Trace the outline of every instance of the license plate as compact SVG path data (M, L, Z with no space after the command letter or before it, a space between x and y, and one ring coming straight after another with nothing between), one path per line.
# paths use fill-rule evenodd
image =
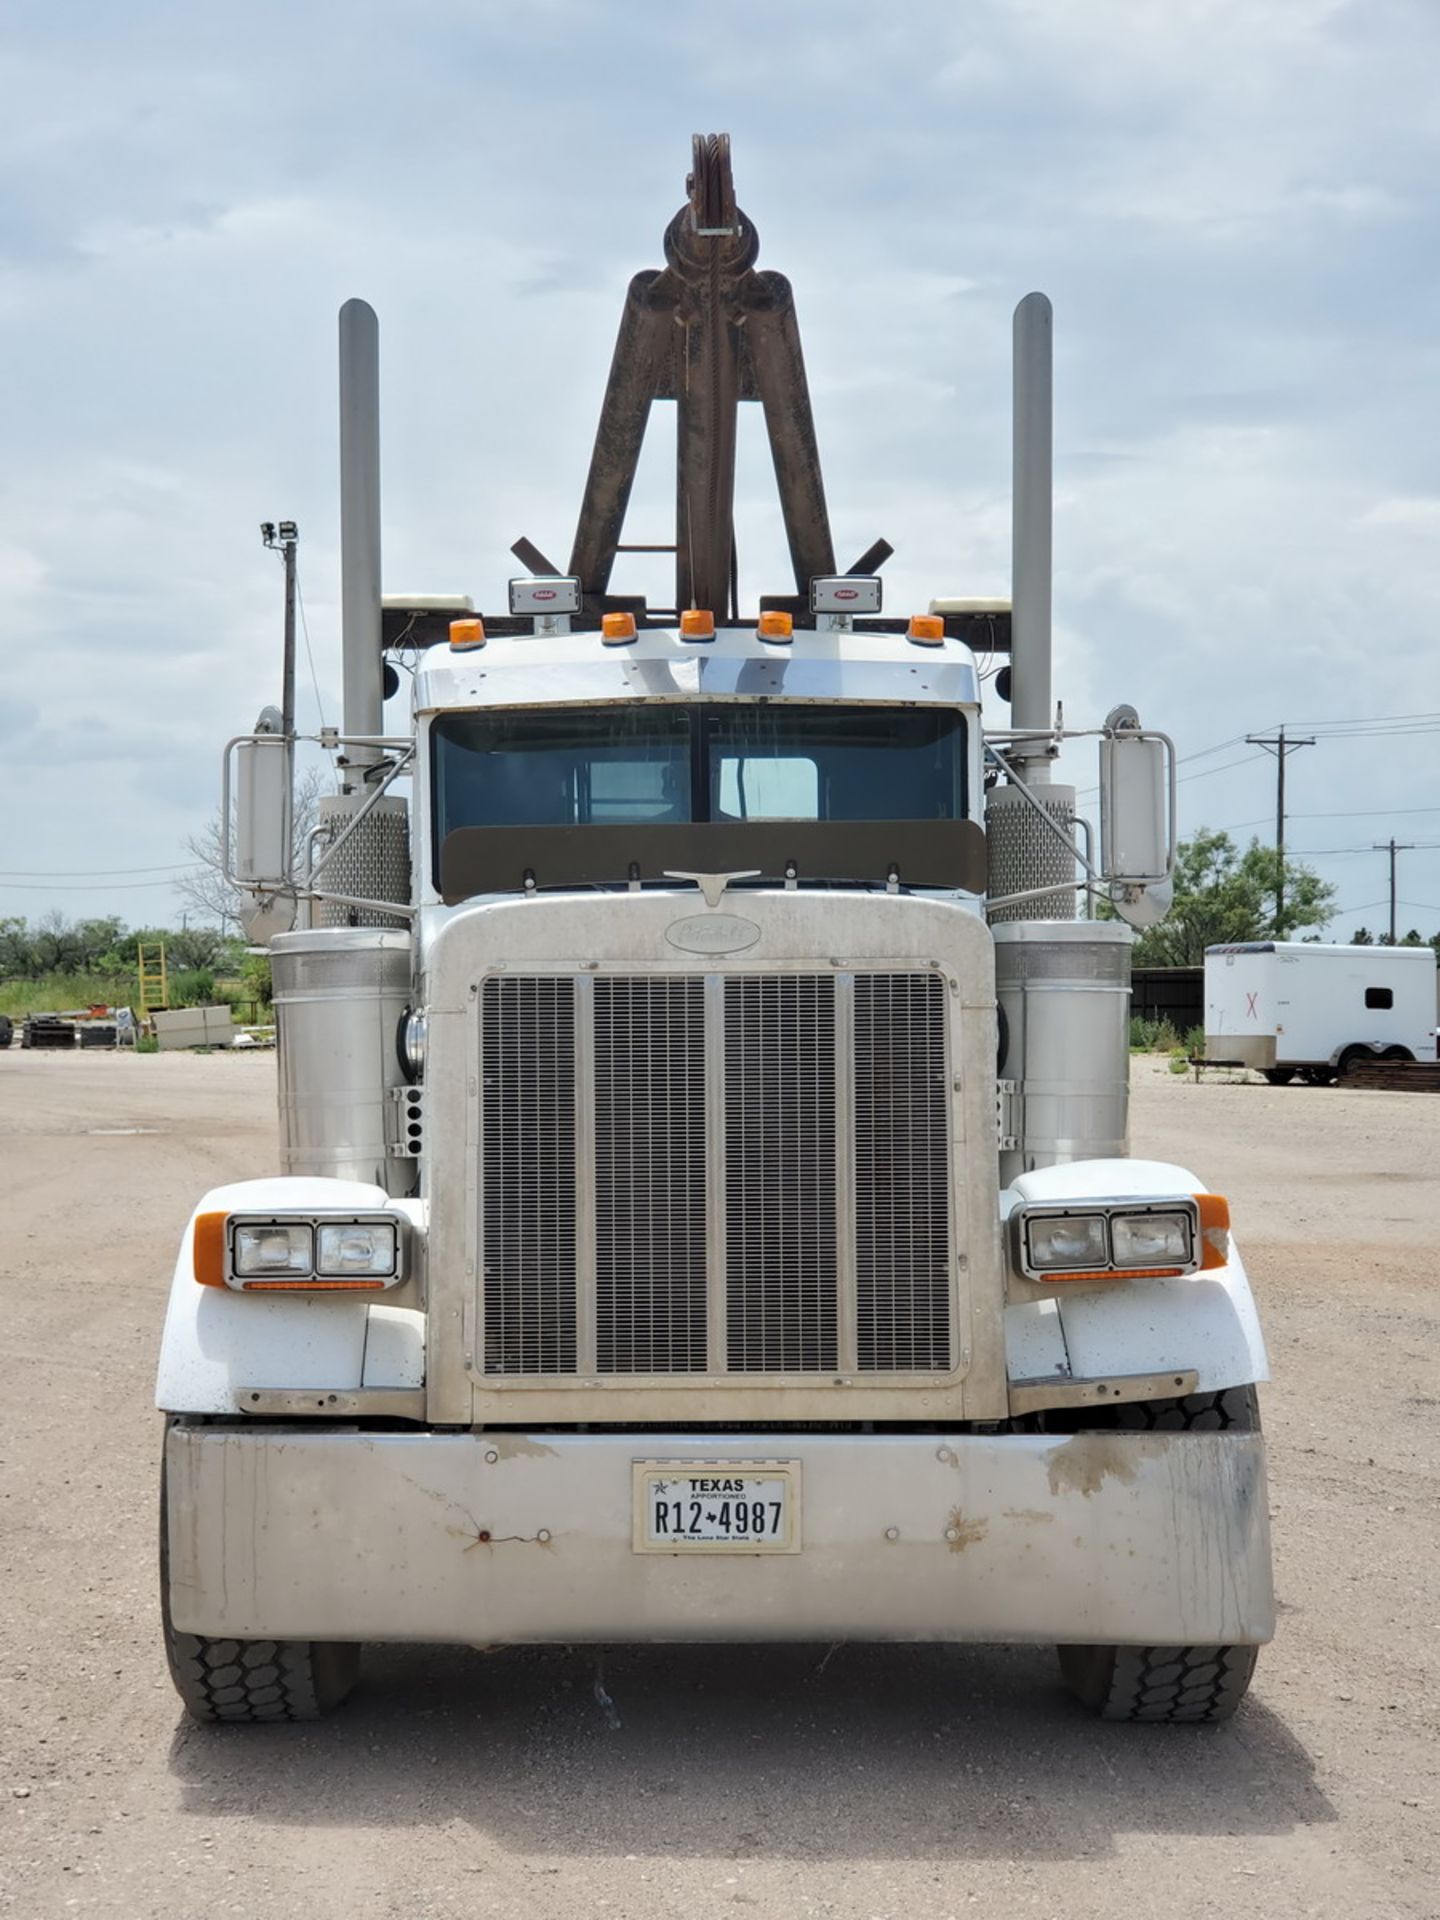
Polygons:
M634 1551L642 1553L792 1553L800 1551L800 1465L796 1462L685 1459L634 1462Z

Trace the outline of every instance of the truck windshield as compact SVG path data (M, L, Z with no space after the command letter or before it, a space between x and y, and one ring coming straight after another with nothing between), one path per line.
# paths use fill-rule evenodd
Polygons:
M965 718L948 709L728 704L703 707L645 705L442 715L431 730L436 845L454 829L475 826L555 826L764 821L962 820L968 813Z

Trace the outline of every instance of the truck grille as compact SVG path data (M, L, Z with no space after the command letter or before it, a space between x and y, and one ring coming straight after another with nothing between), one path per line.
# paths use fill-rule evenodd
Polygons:
M839 972L490 977L481 991L482 1301L487 1375L797 1375L949 1371L954 1358L945 987L933 972Z
M736 1372L834 1372L838 1362L835 1112L835 981L831 976L778 975L729 978L725 983L725 1178L727 1363Z
M483 1009L484 1087L485 1352L487 1373L550 1374L574 1371L577 1355L574 992L568 979L516 977L487 982Z

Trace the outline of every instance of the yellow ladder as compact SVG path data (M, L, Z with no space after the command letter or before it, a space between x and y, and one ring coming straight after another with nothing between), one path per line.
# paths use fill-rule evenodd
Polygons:
M137 950L140 1012L144 1018L154 1011L168 1009L168 984L164 943L140 943Z

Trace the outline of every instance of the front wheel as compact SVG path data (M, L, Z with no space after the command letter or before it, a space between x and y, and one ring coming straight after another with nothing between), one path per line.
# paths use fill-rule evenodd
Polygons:
M1290 1084L1296 1078L1296 1068L1272 1068L1262 1070L1263 1076L1269 1085L1278 1087Z
M1219 1723L1231 1717L1249 1689L1259 1652L1255 1646L1155 1647L1061 1646L1058 1650L1063 1678L1080 1700L1101 1718L1114 1721L1186 1723Z
M331 1642L218 1639L178 1631L172 1623L170 1601L168 1511L165 1470L162 1459L161 1479L159 1572L163 1634L170 1675L187 1713L197 1722L298 1722L318 1719L347 1697L358 1676L361 1650L357 1644Z
M1082 1703L1104 1720L1137 1722L1216 1723L1229 1719L1249 1689L1259 1652L1255 1646L1130 1647L1126 1646L1062 1645L1057 1650L1063 1678ZM1117 1404L1072 1415L1075 1428L1131 1431L1260 1432L1261 1422L1256 1387L1250 1385L1167 1400Z

